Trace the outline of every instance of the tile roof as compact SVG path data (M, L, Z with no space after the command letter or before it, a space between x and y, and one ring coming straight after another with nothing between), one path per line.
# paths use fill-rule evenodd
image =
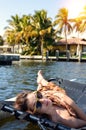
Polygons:
M86 40L85 39L75 38L69 38L71 39L67 39L67 43L70 44L76 44L77 46L78 43L82 45L86 45ZM66 43L65 39L61 39L61 40L57 42L57 45L61 45L66 44Z

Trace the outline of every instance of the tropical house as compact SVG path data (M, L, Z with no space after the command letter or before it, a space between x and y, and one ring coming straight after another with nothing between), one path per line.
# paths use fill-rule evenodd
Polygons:
M71 39L67 39L67 43L68 49L70 53L71 56L78 56L80 52L81 53L86 53L86 39L74 38L69 38ZM66 40L65 39L61 39L61 40L54 44L54 48L55 46L54 50L59 50L60 55L61 54L65 54L66 50Z
M4 46L0 46L0 54L3 53L12 53L12 46L6 45L2 45Z

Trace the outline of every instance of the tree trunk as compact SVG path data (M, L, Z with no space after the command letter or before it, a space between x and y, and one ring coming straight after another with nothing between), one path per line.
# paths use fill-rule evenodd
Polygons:
M80 49L79 37L79 32L78 35L78 40L77 51L77 55L79 56L81 50Z
M66 48L66 53L68 49L67 39L66 28L66 24L65 27L65 36Z
M41 43L41 49L42 61L44 60L43 49L43 38L42 36Z

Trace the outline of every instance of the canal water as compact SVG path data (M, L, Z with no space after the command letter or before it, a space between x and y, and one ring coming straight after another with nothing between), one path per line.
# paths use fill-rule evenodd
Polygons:
M20 60L22 61L15 62L10 66L0 66L0 100L4 100L8 98L12 98L12 97L16 96L16 94L24 90L36 90L37 86L36 77L37 79L37 74L38 70L42 70L43 72L43 74L46 79L55 78L57 77L70 80L73 79L77 81L75 82L86 83L86 63L74 62L60 62L52 61L46 62L36 61ZM15 120L11 120L9 121L5 121L0 123L0 130L34 130L40 130L40 128L39 127L27 122Z

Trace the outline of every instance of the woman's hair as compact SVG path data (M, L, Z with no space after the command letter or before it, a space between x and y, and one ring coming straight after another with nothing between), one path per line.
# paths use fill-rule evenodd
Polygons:
M28 99L27 101L27 96L30 92L31 94L31 91L24 91L20 93L17 95L17 96L16 100L14 104L14 107L19 110L24 111L24 112L28 110L28 101L27 103Z
M42 86L42 90L46 91L47 90L52 90L59 91L65 94L66 94L66 91L65 90L54 83L52 82L48 82L47 86Z

